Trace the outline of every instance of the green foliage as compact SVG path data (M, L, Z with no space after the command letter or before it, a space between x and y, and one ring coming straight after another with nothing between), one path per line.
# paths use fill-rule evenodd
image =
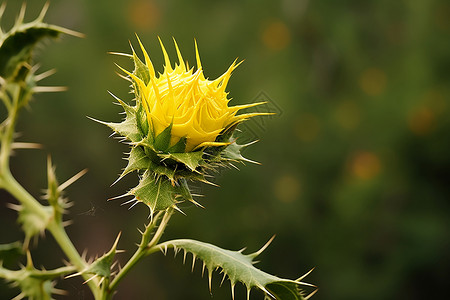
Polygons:
M211 289L211 280L214 270L221 269L221 273L230 280L233 298L234 298L234 287L239 281L246 286L248 299L250 299L250 290L253 288L258 288L274 299L285 300L299 300L305 299L298 287L301 285L312 286L299 280L290 280L277 277L264 272L254 267L254 260L267 246L267 244L259 251L255 253L246 255L242 253L244 251L232 251L224 249L214 245L194 240L184 239L179 239L165 242L158 245L165 254L168 247L174 248L176 253L182 249L185 251L185 257L187 252L192 253L193 257L192 268L197 258L203 261L203 269L206 268L208 273L210 287Z

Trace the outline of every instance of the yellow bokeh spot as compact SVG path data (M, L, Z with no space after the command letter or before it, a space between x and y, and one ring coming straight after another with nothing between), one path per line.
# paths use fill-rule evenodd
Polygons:
M306 142L310 142L316 139L319 134L321 130L321 125L319 119L315 115L311 114L303 114L298 117L295 126L295 134L301 141Z
M427 107L421 107L413 110L409 115L408 121L408 125L411 131L418 136L422 136L426 135L432 131L435 119L435 116L432 110Z
M290 44L291 40L291 33L289 29L286 24L278 20L272 21L264 27L262 33L261 38L264 45L269 49L274 51L278 51L284 49Z
M294 201L299 198L301 191L301 186L300 182L297 178L290 174L286 174L276 179L274 186L274 193L277 199L281 201L286 203L290 203Z
M385 72L380 69L376 68L369 68L364 71L361 75L359 79L359 85L363 92L370 96L377 96L383 93L386 87L387 80Z
M128 13L129 19L132 24L141 31L149 31L156 28L159 23L161 17L161 13L159 7L151 0L137 0L129 2Z
M378 175L381 169L381 164L380 160L378 156L371 152L363 151L356 154L353 158L351 162L351 170L354 176L358 177L358 178L367 180L373 178Z
M337 122L341 127L345 129L350 130L356 129L360 122L361 116L360 108L356 105L357 104L353 101L346 100L341 102L337 107L334 113L335 114L335 118Z

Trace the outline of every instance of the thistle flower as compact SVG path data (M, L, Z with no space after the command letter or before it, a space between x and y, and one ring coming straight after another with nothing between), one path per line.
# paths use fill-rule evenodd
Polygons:
M195 46L197 69L191 68L184 61L176 41L174 41L179 63L173 66L162 42L159 39L165 62L163 73L157 74L146 50L138 38L139 44L144 56L144 63L137 55L132 47L132 55L121 54L133 58L135 69L131 72L119 67L127 75L126 79L132 82L132 91L135 95L135 105L131 106L116 98L125 110L126 118L122 123L105 123L131 143L132 148L128 158L128 164L119 179L130 172L137 170L141 175L140 185L126 193L135 197L132 201L142 201L150 207L151 211L162 210L172 206L183 200L193 201L186 180L197 180L204 181L207 172L219 166L247 160L241 155L240 150L247 145L238 145L233 134L238 124L254 116L268 114L266 113L249 113L237 114L240 110L262 104L262 102L236 106L229 106L230 101L226 88L232 73L240 63L234 61L224 74L214 80L205 79L196 42Z

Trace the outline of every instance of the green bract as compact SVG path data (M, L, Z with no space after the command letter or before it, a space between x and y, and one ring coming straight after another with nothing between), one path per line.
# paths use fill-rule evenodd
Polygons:
M216 85L223 90L224 80L229 78L231 70L224 74L225 79L221 79L216 82L205 79L199 71L192 75L192 70L186 71L183 63L172 69L167 57L164 74L154 79L155 75L153 66L149 67L148 56L142 47L146 60L145 65L133 51L133 55L128 55L134 61L134 71L130 73L123 69L129 76L127 79L132 82L133 91L136 97L133 106L117 98L125 113L125 119L119 123L111 123L103 122L130 144L131 148L127 158L128 162L119 179L131 172L137 171L140 177L140 183L123 196L131 195L135 197L129 202L144 202L150 209L152 214L157 211L165 210L170 207L177 208L177 204L184 201L190 201L196 204L188 187L188 181L197 181L208 182L206 178L207 174L223 166L230 166L233 162L244 161L250 161L242 156L241 151L246 145L240 145L236 143L235 129L239 123L253 116L261 115L265 113L251 113L239 115L234 115L239 109L253 106L258 104L230 107L226 106L217 112L209 111L216 106L206 107L211 115L219 114L223 111L231 122L218 133L213 141L198 141L193 145L190 136L192 130L198 134L195 128L186 128L186 135L181 137L174 135L175 126L173 120L165 129L158 133L154 120L149 118L154 112L156 120L165 116L160 116L164 110L158 101L162 101L162 93L168 89L172 91L177 88L190 97L193 96L185 90L192 90L204 85ZM202 120L203 114L199 110L197 114L193 114L187 123L198 124L191 118ZM172 81L161 82L165 74L172 76ZM153 108L149 106L152 96L156 98ZM192 80L198 80L202 78L204 83L194 84ZM206 98L201 101L219 101L210 98ZM209 97L213 96L220 92L214 90ZM168 100L182 101L173 96ZM184 79L190 76L198 79ZM200 91L198 97L205 97ZM208 91L216 87L207 87ZM166 108L173 112L173 107ZM158 84L166 86L158 88ZM194 98L192 105L196 105ZM179 70L182 65L184 70Z

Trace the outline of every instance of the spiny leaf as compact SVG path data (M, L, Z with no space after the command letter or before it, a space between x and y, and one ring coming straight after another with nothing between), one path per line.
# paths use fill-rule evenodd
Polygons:
M154 145L155 149L160 150L158 151L166 152L168 149L170 144L171 136L172 124L171 124L163 130L155 139Z
M276 299L291 300L304 299L299 289L300 285L312 286L312 285L296 280L283 279L264 272L254 267L254 260L261 250L253 254L245 255L240 251L232 251L220 248L214 245L194 240L183 239L164 242L158 246L164 251L169 247L173 247L175 251L182 249L193 254L193 261L197 258L202 260L208 271L210 279L214 270L220 268L230 281L233 290L237 281L242 283L247 287L249 297L251 289L255 287L261 290L272 298Z
M166 157L171 158L178 162L180 162L187 166L191 171L195 171L202 161L203 152L201 151L197 151L195 152L175 153L169 153Z
M0 34L0 77L15 81L23 80L30 69L24 66L26 65L30 65L34 48L42 40L49 37L53 38L57 37L60 33L64 33L79 36L83 36L80 34L61 27L47 24L42 22L46 10L45 6L40 15L35 21L28 23L22 23L23 19L19 19L10 31Z
M146 171L140 181L137 187L133 188L130 192L130 194L134 195L137 200L142 202L148 206L152 212L157 211L164 210L171 207L175 204L175 194L177 191L176 187L172 186L171 182L163 176L155 176L152 172Z
M148 169L151 163L151 161L144 151L143 147L138 146L132 148L128 158L127 157L128 163L128 164L124 170L120 177L122 177L131 172L137 170L144 169Z

